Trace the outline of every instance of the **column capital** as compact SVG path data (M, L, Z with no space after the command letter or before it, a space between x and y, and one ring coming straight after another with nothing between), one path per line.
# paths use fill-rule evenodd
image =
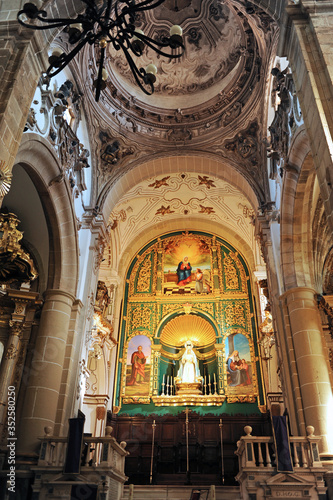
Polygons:
M16 336L20 337L22 335L22 331L24 326L24 322L20 321L16 321L10 320L9 322L10 330L10 334Z
M61 300L60 297L67 298L72 304L75 300L75 296L68 292L63 290L57 289L47 289L43 294L45 301L56 300ZM55 297L59 296L59 298L58 299Z
M280 296L280 300L283 301L289 302L293 300L308 299L313 299L315 302L315 296L317 295L317 291L313 288L311 287L307 287L302 286L298 287L295 287L290 289L286 291Z

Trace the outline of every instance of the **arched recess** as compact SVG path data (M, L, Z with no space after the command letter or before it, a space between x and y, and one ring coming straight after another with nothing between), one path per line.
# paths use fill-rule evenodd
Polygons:
M281 208L281 258L284 283L284 291L299 286L315 287L315 283L312 241L312 222L317 195L315 191L316 175L308 139L304 130L301 130L295 138L292 145L288 163L285 168L285 175L282 193Z
M204 231L183 232L178 230L171 233L165 233L158 238L145 242L138 253L132 257L124 279L123 308L121 313L118 357L116 378L117 384L114 395L114 403L119 410L121 405L134 404L138 402L131 388L133 384L129 380L129 368L133 361L129 362L129 340L139 343L142 336L148 336L153 344L142 351L150 361L150 386L147 373L145 379L145 397L139 401L148 405L151 397L157 394L163 377L174 377L179 361L180 351L184 348L183 335L192 341L201 364L201 372L208 372L212 376L219 371L218 383L221 391L225 382L223 374L224 365L225 338L231 335L241 334L252 339L250 353L254 373L260 373L258 353L258 342L251 274L247 263L242 254L229 243L222 239ZM191 278L185 284L179 282L179 271L183 254L189 256ZM262 394L257 393L256 376L254 376L253 395L242 395L247 403L254 403L257 397L260 406ZM199 263L205 278L200 292L196 287L196 273ZM197 339L193 332L197 325L201 332ZM174 325L178 333L174 335Z
M20 164L28 174L38 191L43 208L49 232L49 243L50 247L49 258L48 288L63 290L75 296L78 278L78 241L74 210L69 187L61 175L62 173L58 160L46 140L35 134L24 134L16 159L16 164Z
M176 231L181 231L186 232L190 228L194 228L199 231L209 232L229 242L233 247L238 249L243 255L248 264L250 270L255 271L257 263L253 249L234 231L227 230L223 224L217 224L207 223L207 221L196 218L190 218L185 220L178 220L166 222L160 225L155 225L151 227L149 231L143 231L124 249L121 259L118 264L118 268L122 278L125 278L125 271L128 267L133 257L144 245L160 236L161 234Z
M133 188L135 185L144 180L152 177L167 176L174 173L180 173L192 171L202 175L213 176L228 182L237 188L249 201L253 209L257 209L259 201L255 192L245 178L237 171L224 161L214 159L202 155L184 156L181 155L177 156L167 156L149 161L139 165L129 171L120 178L112 187L108 192L104 201L102 209L104 218L108 220L110 214L114 207L126 192Z

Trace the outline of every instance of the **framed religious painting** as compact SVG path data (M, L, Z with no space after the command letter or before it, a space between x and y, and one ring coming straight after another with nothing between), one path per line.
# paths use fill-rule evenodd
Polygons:
M151 387L151 339L145 335L140 334L132 337L128 340L124 353L123 363L122 384L122 394L124 403L146 403L150 401Z
M211 260L211 239L191 233L184 233L181 235L175 236L164 241L163 271L164 287L164 296L178 294L182 295L191 294L198 294L202 295L211 293L212 289L212 284L211 277L212 273Z
M253 343L249 336L243 333L238 332L229 334L225 340L225 391L228 398L228 402L254 402L257 395L257 379Z

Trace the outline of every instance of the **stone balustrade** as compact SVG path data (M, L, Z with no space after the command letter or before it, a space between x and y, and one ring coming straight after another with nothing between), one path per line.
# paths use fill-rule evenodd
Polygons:
M52 436L52 428L46 427L44 436L39 438L41 442L40 452L37 466L33 468L36 475L32 488L36 499L43 500L49 500L61 497L70 498L76 487L82 493L82 487L87 490L87 495L98 489L104 500L121 500L124 482L128 479L124 474L125 464L125 458L129 453L126 449L126 442L118 443L112 435L112 427L107 427L105 437L90 437L84 436L81 457L81 466L79 474L70 474L71 480L65 479L63 472L66 459L68 442L67 437L60 437Z
M96 467L101 466L111 466L122 472L124 471L125 458L129 453L125 450L126 442L118 443L115 438L111 436L112 429L110 426L106 431L106 436L102 437L84 437L82 450L83 456L83 461L80 467L85 467L92 466ZM39 439L41 440L41 445L38 463L38 466L56 467L61 468L64 466L67 452L67 437L55 437L50 435L49 428L45 428L45 435Z
M322 438L314 435L314 429L311 425L307 427L307 436L289 436L290 452L293 468L293 472L281 472L277 471L275 444L272 436L251 436L252 429L249 425L243 429L246 435L241 437L237 444L237 449L234 453L238 456L239 464L239 472L235 478L240 484L244 500L250 500L258 498L268 498L283 497L320 499L325 497L326 488L324 478L327 471L320 459L318 444Z
M249 425L243 428L247 435L241 437L237 444L237 451L235 452L239 458L239 471L247 467L271 468L275 466L275 454L273 436L251 436L252 429ZM290 449L294 469L301 468L322 467L323 465L319 457L318 443L320 442L321 438L313 435L313 427L308 426L308 436L304 437L300 436L289 438L290 442Z

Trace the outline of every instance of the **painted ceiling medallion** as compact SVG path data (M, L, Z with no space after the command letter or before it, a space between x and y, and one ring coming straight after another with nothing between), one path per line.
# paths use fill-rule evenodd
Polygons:
M158 70L158 80L155 85L155 95L148 100L135 90L135 83L127 62L125 56L110 45L109 49L113 67L108 69L114 72L117 79L124 87L133 91L136 96L150 104L159 105L162 98L164 106L174 108L176 96L181 99L176 105L181 108L191 105L189 98L192 94L205 93L199 100L204 102L213 97L225 86L224 79L229 81L241 58L245 40L241 22L235 11L226 4L217 4L216 8L212 8L212 2L205 0L201 2L189 2L184 0L179 2L170 2L140 16L137 20L137 27L153 39L161 39L177 18L177 23L182 22L186 55L176 61L169 59L156 58L152 51L148 50L141 56L142 64L148 64L153 60Z
M187 340L191 340L195 347L203 347L215 344L216 338L214 329L210 323L201 317L193 314L187 314L185 315L181 315L169 321L164 328L161 334L160 341L162 344L174 347L182 347Z

